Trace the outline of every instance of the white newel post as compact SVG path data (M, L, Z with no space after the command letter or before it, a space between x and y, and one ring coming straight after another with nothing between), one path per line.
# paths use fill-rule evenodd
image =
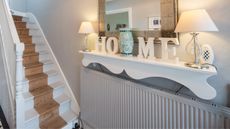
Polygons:
M23 63L23 58L24 44L22 43L17 43L16 46L16 128L19 129L23 129L24 127L25 115L24 108L24 104L23 93L25 90L26 84L27 86L27 81L25 79L25 73Z

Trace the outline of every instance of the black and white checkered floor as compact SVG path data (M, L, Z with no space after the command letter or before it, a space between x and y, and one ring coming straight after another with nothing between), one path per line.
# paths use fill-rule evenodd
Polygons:
M0 119L0 129L3 129L3 126Z

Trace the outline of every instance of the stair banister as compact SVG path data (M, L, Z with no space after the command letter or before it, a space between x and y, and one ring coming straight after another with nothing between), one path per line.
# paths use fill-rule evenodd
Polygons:
M24 109L23 93L24 93L26 89L25 89L28 84L28 82L25 78L25 72L23 64L23 58L24 44L20 42L20 41L12 16L8 2L8 0L1 0L3 8L2 7L4 14L3 18L6 18L1 22L3 34L2 32L3 41L2 44L4 52L3 56L4 64L6 69L6 73L8 85L9 89L11 93L10 97L11 99L11 108L13 112L12 114L15 115L15 110L14 107L16 101L16 116L15 116L13 116L13 117L15 121L15 117L16 117L16 129L20 129L24 128L24 124L25 118Z

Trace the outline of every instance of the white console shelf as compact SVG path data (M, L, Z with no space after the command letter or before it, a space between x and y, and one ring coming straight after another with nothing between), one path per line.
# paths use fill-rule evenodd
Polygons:
M83 66L85 66L86 67L92 63L96 63L100 64L104 66L112 72L116 74L120 74L124 71L131 77L138 80L147 78L152 77L160 77L169 79L177 82L187 87L188 88L195 94L199 97L203 99L209 100L214 98L215 96L216 98L216 91L212 86L207 83L208 78L217 74L217 72L215 68L211 66L207 69L196 69L187 67L183 64L186 62L180 62L177 64L174 63L169 61L163 61L159 59L149 60L151 59L142 59L135 57L130 57L118 55L111 55L94 52L86 52L80 51L84 56L83 61L82 59Z

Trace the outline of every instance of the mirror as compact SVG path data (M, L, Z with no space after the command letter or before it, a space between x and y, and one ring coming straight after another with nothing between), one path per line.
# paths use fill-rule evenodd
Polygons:
M99 36L118 36L119 30L121 28L131 28L133 32L134 39L139 36L147 38L148 37L177 37L177 33L173 33L177 23L177 0L99 0Z

